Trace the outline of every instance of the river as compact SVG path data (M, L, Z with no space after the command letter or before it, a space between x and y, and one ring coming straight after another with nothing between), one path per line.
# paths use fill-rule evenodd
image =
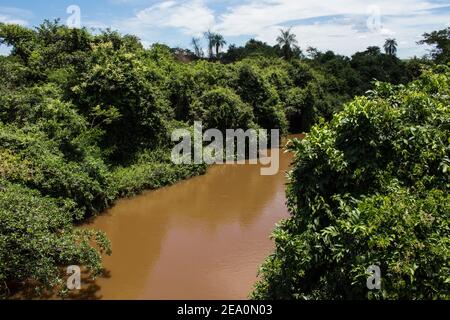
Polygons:
M280 152L280 172L273 176L260 176L260 165L214 165L205 175L193 178L162 189L147 192L135 197L118 201L112 208L92 221L87 227L104 231L111 242L113 255L104 257L105 276L89 282L84 279L81 297L92 299L247 299L256 280L258 268L273 249L273 243L269 237L276 223L289 216L285 203L285 175L291 161L291 155L276 149L271 152Z

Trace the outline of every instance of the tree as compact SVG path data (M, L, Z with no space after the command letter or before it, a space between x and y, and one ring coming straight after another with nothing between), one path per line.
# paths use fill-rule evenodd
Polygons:
M221 61L228 63L235 62L243 59L249 57L259 56L270 57L279 57L279 50L278 46L271 46L264 42L253 39L251 39L242 47L237 47L236 45L232 44L229 46L227 52L221 56Z
M321 54L321 53L317 48L309 46L306 50L307 54L310 59L317 59Z
M353 92L355 94L364 94L365 92L373 87L373 81L375 80L387 82L394 84L399 84L407 81L404 62L395 56L392 56L381 53L380 47L372 46L367 48L365 52L358 52L353 55L351 61L351 66L357 73L356 81Z
M198 58L202 58L203 56L203 49L201 47L200 42L200 38L192 38L192 42L191 42L194 49L194 53Z
M430 33L424 33L423 36L425 38L417 43L422 45L425 44L435 46L431 51L431 57L438 63L442 63L444 64L450 62L450 27L438 31L434 31Z
M241 128L245 130L254 127L253 119L254 117L251 106L243 101L232 89L219 87L206 92L193 103L190 116L195 121L201 120L206 128L213 128L221 130L224 134L227 129L237 129Z
M388 38L390 39L386 39L384 46L385 51L387 55L389 55L393 56L396 54L397 50L397 45L398 45L395 39Z
M111 43L114 49L114 50L118 50L122 48L126 49L126 50L134 52L138 50L142 50L143 47L138 37L129 35L122 36L118 31L114 31L108 28L104 30L98 35L97 35L94 41L96 43Z
M216 56L218 59L220 50L224 45L226 45L227 42L225 41L223 36L217 33L213 35L213 43L215 47L216 51Z
M17 56L26 63L31 53L36 45L36 32L28 28L18 25L0 23L0 44L12 47L12 55Z
M298 43L296 39L296 35L291 33L291 29L290 28L286 30L280 29L281 34L277 37L277 40L278 44L282 50L284 58L286 59L290 59L293 55L295 49L298 48L296 45Z
M380 47L376 46L369 46L364 53L368 54L366 55L376 56L381 54L381 52Z
M287 123L283 108L278 94L274 87L270 85L269 81L264 75L260 68L248 64L244 64L239 69L234 85L236 91L240 96L244 102L250 104L253 108L253 112L255 116L255 122L263 128L280 129L281 133L286 132L287 127Z

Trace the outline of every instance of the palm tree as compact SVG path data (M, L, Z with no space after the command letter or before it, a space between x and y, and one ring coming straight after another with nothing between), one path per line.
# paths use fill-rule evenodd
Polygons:
M216 58L220 57L219 56L220 49L227 43L222 35L216 33L213 37L213 43L215 47L216 51Z
M384 46L385 51L387 55L389 55L393 56L396 54L397 50L397 43L395 39L386 39Z
M291 28L290 28L286 30L280 29L281 33L281 35L277 37L277 40L278 44L282 50L285 58L288 59L292 57L293 51L293 50L296 46L297 42L296 35L291 33Z
M192 38L192 42L191 42L194 49L194 51L195 55L199 58L202 58L203 56L203 49L201 47L200 42L200 38Z

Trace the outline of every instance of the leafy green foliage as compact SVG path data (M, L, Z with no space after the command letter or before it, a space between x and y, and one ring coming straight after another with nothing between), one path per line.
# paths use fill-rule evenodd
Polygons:
M110 252L109 244L103 233L92 230L74 230L69 212L76 210L75 203L68 201L44 197L37 191L0 179L0 268L0 297L9 295L12 289L27 283L36 283L36 290L50 289L56 286L61 287L64 282L64 270L60 270L60 266L79 264L88 267L94 275L101 271L101 260L98 252Z
M444 64L450 62L450 27L446 27L448 28L423 34L424 39L418 42L421 44L425 44L434 46L430 53L431 57L438 63L442 63Z
M237 77L234 86L237 92L242 98L243 101L249 104L253 107L256 123L265 128L278 129L282 132L286 132L287 128L287 124L279 96L277 92L258 68L258 67L247 64L238 66Z
M224 132L227 128L232 129L236 129L241 128L245 130L254 126L252 108L241 100L239 96L229 89L223 88L217 88L207 92L198 100L193 104L191 114L192 119L199 121L203 121L206 128L216 128Z
M263 42L254 39L250 39L243 47L238 47L235 45L230 45L227 52L222 56L222 61L227 63L231 63L239 61L249 57L253 57L257 56L264 57L276 57L280 56L280 52L279 48L270 46Z
M123 167L116 167L112 173L114 184L114 188L117 194L122 197L135 195L143 190L151 190L173 184L178 181L198 175L204 174L207 168L205 164L194 165L196 164L174 166L170 158L170 153L166 150L146 150L141 153L131 166Z
M449 258L450 252L449 177L448 173L450 132L449 94L450 70L446 67L439 67L434 73L427 70L420 79L406 86L395 86L378 82L369 97L360 97L345 106L343 111L335 116L332 121L314 126L304 141L293 140L291 148L295 155L294 167L290 174L287 190L288 204L292 217L281 224L274 233L276 251L261 268L262 278L253 294L254 298L321 299L441 299L450 297ZM380 266L382 273L382 288L378 292L366 289L367 268L372 265Z
M108 191L109 177L108 170L100 156L100 151L94 143L98 134L94 131L90 131L86 120L78 114L72 105L61 101L57 99L58 91L51 86L45 87L35 87L3 95L0 99L3 107L0 114L0 119L4 124L0 123L0 145L3 151L14 155L17 164L26 162L26 168L21 177L14 177L4 173L5 178L22 183L30 187L39 189L43 193L50 196L74 199L80 208L79 219L86 213L95 213L107 207L113 197Z
M163 80L156 66L149 61L146 65L143 59L139 57L139 54L129 53L121 49L116 51L109 43L95 48L91 58L89 71L83 74L80 83L72 88L75 103L94 125L95 107L108 110L114 109L117 116L107 122L100 123L99 127L105 131L102 146L110 151L115 159L122 160L142 147L157 146L166 131L165 122L172 116L167 101L159 86L159 82Z

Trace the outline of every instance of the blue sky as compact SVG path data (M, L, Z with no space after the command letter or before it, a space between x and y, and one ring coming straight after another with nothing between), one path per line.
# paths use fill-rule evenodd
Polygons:
M40 1L16 0L0 0L0 22L16 23L32 27L37 25L45 19L61 18L64 24L70 15L66 12L69 5L76 5L80 8L82 25L91 28L110 28L139 36L146 46L157 41L172 46L189 47L192 36L200 36L208 29L222 33L228 42L240 45L252 37L273 44L281 28L291 27L296 36L302 49L312 46L322 50L330 49L342 54L350 55L371 45L382 46L385 38L392 37L396 38L399 45L398 54L402 57L420 56L426 53L426 47L415 45L421 38L421 34L450 26L450 0L434 0L376 0L369 2L361 0L190 0L73 0L69 1L53 0ZM3 47L0 52L6 52Z

